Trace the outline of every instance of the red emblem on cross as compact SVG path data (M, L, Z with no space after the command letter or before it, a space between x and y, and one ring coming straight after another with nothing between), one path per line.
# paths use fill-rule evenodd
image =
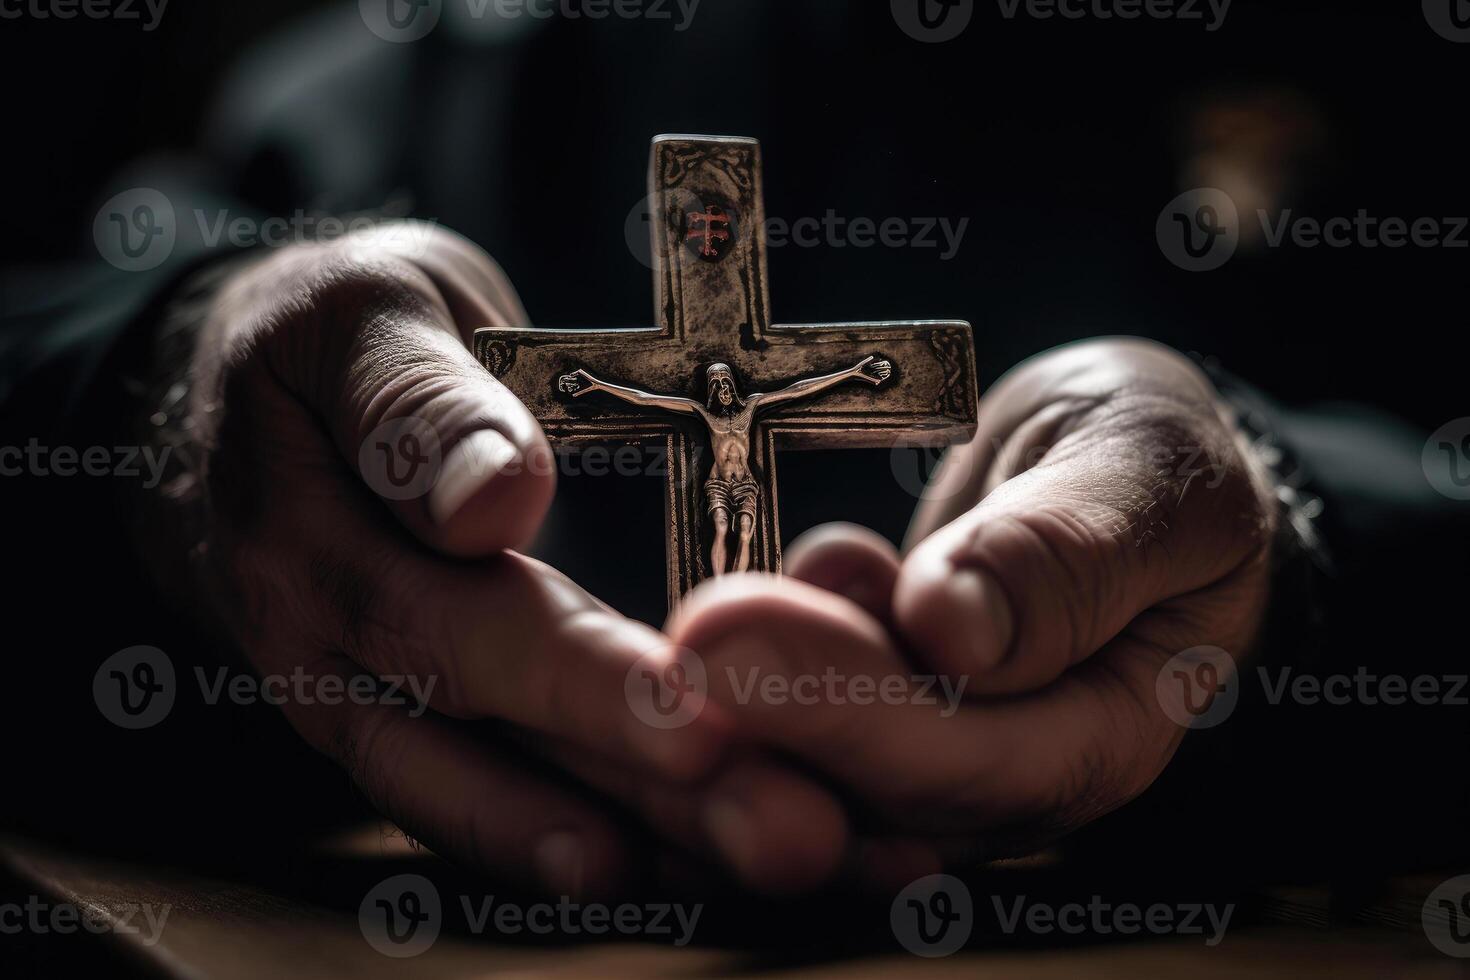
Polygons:
M730 220L723 208L716 205L708 205L704 212L688 212L689 227L685 241L703 240L698 254L707 259L717 259L724 253L717 242L727 242L731 241Z

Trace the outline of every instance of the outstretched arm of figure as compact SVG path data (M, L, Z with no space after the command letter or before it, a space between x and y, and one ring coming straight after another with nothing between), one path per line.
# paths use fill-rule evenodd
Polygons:
M833 374L801 380L779 391L754 395L750 400L759 404L764 409L783 403L813 396L849 380L862 380L877 387L890 377L892 370L891 362L877 359L875 355L871 355L853 367Z
M605 392L631 404L661 409L687 415L698 415L702 407L699 403L691 399L668 395L659 395L611 383L597 378L584 369L579 369L573 373L559 377L559 390L578 398L595 391Z

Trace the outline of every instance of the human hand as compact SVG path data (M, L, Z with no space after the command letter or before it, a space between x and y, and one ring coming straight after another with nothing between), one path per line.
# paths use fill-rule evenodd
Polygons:
M807 584L731 575L696 589L667 628L673 641L703 656L713 700L730 710L738 731L803 759L853 792L883 829L925 834L934 844L977 843L988 854L1010 853L1075 828L1138 796L1166 766L1185 732L1164 711L1155 683L1170 657L1203 644L1244 656L1264 615L1277 507L1264 474L1243 449L1208 380L1181 356L1140 341L1108 340L1062 348L1025 363L996 385L982 402L977 438L949 455L915 518L905 558L876 536L845 527L817 531L788 551L786 572ZM831 666L850 678L901 678L901 695L861 704L851 697L804 705L739 695L740 677L820 675ZM916 669L967 682L968 700L951 713L921 702Z
M617 614L548 566L515 553L537 532L555 489L551 451L535 419L466 349L475 327L528 323L508 280L488 256L451 232L390 226L330 243L280 249L233 272L211 299L187 369L191 386L186 424L198 461L191 492L152 502L171 532L154 545L155 566L164 573L183 540L193 558L175 584L264 676L299 674L345 689L354 678L413 677L429 696L426 714L387 703L288 699L282 710L306 741L341 764L375 806L415 837L449 857L562 894L607 891L622 883L635 864L625 824L584 790L529 762L525 743L617 780L629 808L683 847L718 854L701 817L713 798L780 800L786 813L757 805L750 833L764 858L745 875L758 888L799 887L830 874L846 842L841 810L828 794L793 773L753 760L712 769L723 751L726 724L714 707L675 731L647 726L628 709L623 680L636 663L665 663L674 655L666 636ZM483 719L507 725L518 736L511 752L487 739Z

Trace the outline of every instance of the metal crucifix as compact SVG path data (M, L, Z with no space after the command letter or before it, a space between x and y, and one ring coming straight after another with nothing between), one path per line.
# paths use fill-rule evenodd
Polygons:
M730 571L780 571L776 450L948 445L973 436L978 399L971 327L960 320L794 326L771 325L767 287L760 147L753 139L663 135L654 140L649 181L658 326L604 331L487 328L475 332L476 358L526 404L559 449L614 442L662 445L668 457L666 495L669 606L703 579ZM708 466L701 464L705 445L713 450Z

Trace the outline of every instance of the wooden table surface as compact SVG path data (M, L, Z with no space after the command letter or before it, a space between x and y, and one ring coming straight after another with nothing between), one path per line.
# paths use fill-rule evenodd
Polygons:
M1059 948L990 947L981 937L960 954L928 960L904 953L890 935L871 935L868 949L853 953L848 935L842 953L823 954L821 939L795 957L788 951L774 956L752 937L741 945L675 947L651 942L568 942L525 944L447 931L426 951L411 959L392 959L373 950L360 930L352 885L344 885L341 899L316 900L256 882L85 856L18 838L0 839L0 855L21 895L33 893L53 903L73 904L115 921L131 907L168 908L168 917L156 943L145 945L141 935L71 935L66 942L102 944L92 955L145 974L209 978L376 977L588 976L937 977L983 975L989 977L1233 977L1247 974L1276 977L1468 977L1470 960L1450 958L1436 951L1423 934L1417 911L1425 895L1449 874L1391 881L1368 901L1348 905L1324 889L1286 889L1257 895L1247 921L1236 921L1220 944L1208 948L1199 937L1075 943ZM353 881L376 881L402 871L404 860L424 861L383 836L377 848L360 837L335 855Z

